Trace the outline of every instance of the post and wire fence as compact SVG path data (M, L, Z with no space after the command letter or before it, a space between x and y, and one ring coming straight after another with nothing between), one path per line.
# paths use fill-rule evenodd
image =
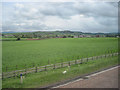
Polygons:
M78 56L76 60L75 60L64 62L61 60L61 63L58 63L50 64L50 60L48 60L48 65L42 66L37 65L39 66L35 66L35 63L32 64L33 67L31 68L27 68L27 67L26 63L25 66L24 64L25 68L21 70L17 70L18 69L18 65L15 66L16 70L13 71L10 71L8 72L9 67L6 66L5 70L7 71L5 72L3 72L2 75L2 79L6 78L15 77L19 77L21 73L22 74L25 75L31 73L35 73L49 70L61 68L73 65L78 64L84 64L82 63L87 62L91 60L98 60L96 59L111 57L116 56L120 53L115 53L109 52L109 55L108 53L103 55L97 56L88 57L88 56L85 58L82 57L80 60Z

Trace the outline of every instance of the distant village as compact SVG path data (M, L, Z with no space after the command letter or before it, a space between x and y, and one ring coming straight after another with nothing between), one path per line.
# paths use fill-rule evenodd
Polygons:
M0 36L2 36L4 38L20 38L18 39L23 38L37 38L41 39L48 38L81 38L88 37L86 38L97 37L95 38L102 37L119 37L120 35L117 33L86 33L80 32L66 31L55 31L53 32L33 32L19 33L3 33L1 34L0 32Z

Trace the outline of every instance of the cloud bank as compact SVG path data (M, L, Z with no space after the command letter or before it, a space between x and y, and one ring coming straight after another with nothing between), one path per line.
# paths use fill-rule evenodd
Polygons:
M2 14L3 18L3 22L2 31L5 32L11 31L18 32L37 31L46 31L65 30L77 31L88 32L118 32L118 3L112 2L114 3L104 2L98 2L100 3L94 2L52 2L48 2L30 3L26 2L22 3L9 3L5 2L7 3L3 3Z

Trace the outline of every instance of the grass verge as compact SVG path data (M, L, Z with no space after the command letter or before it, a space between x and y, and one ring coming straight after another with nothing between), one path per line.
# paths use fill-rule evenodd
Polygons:
M112 57L104 58L92 61L92 60L86 63L75 65L74 65L69 68L67 67L53 70L47 71L31 74L27 74L24 79L23 82L23 84L20 83L20 78L14 78L4 79L2 82L2 87L5 88L39 88L43 86L49 85L50 84L54 84L58 82L64 82L62 81L66 80L82 75L98 70L109 67L110 66L119 64L118 63L118 56L116 56ZM68 72L65 74L61 73L65 70Z

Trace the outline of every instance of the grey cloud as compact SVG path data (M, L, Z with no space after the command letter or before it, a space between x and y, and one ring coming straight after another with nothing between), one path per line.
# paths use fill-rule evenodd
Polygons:
M46 6L46 8L42 9L40 9L40 13L41 13L46 16L50 16L48 15L53 16L58 16L58 17L66 19L66 18L69 19L69 17L73 15L78 14L78 11L76 10L75 9L72 5L74 4L72 3L49 3L51 4L47 3Z
M83 22L82 26L76 27L73 26L72 30L73 29L77 29L82 28L83 31L92 31L90 32L97 30L97 31L101 30L105 31L103 30L109 29L110 31L115 30L117 29L117 25L118 13L117 8L118 10L117 3L81 3L66 2L62 3L54 3L56 2L50 3L51 2L47 3L21 3L25 6L22 8L18 8L13 6L13 8L10 14L11 15L7 20L3 21L3 30L21 30L19 29L28 30L36 30L51 29L55 29L58 27L54 26L55 28L48 27L48 26L44 24L44 20L46 20L45 18L49 16L57 17L63 20L71 20L71 17L76 15L80 15L80 14L84 15L84 18L88 18L90 17L94 18L95 23L90 23L89 21L85 22L87 23ZM25 25L18 26L14 25L14 23L18 24L25 23ZM32 21L33 23L31 26L29 21ZM32 10L34 7L37 11ZM95 25L94 27L96 21L97 24L97 28ZM5 15L4 18L7 18L7 15ZM62 25L61 28L63 29ZM69 29L71 29L70 27ZM4 16L4 13L3 14ZM82 21L81 22L82 24Z
M79 4L78 7L75 8L78 9L80 13L83 13L88 16L91 16L96 17L94 16L99 17L99 16L102 17L100 16L107 17L117 17L117 12L118 12L116 7L115 7L108 3L92 3L94 4L88 3L82 3L84 4Z
M46 25L34 24L32 25L27 25L23 26L24 29L35 30L40 30L45 29Z
M70 3L46 3L42 5L41 3L39 4L37 3L35 7L38 9L38 12L34 13L31 15L29 14L32 14L28 12L32 9L30 8L31 6L29 4L25 6L27 7L23 8L25 9L19 10L21 18L22 16L26 18L27 18L31 19L29 18L34 19L35 17L33 16L37 15L40 16L38 15L43 14L45 16L58 16L65 19L66 18L71 19L68 17L79 14L83 14L88 17L88 16L95 17L100 17L98 16L103 17L101 16L106 17L115 17L119 16L116 14L118 13L117 8L112 5L117 5L115 4L105 3L93 3L93 5L90 4L92 3L77 3L77 6L76 3L72 3L72 2ZM40 8L39 5L45 6L44 8Z
M108 26L110 25L115 26L119 25L118 24L118 19L116 18L98 18L97 21L101 24Z
M8 22L6 23L6 22L3 23L2 28L3 31L8 31L9 30L11 31L12 30L12 31L19 31L19 30L43 30L43 29L46 29L46 25L43 24L40 24L40 23L35 23L35 22L32 25L30 25L30 22L25 22L21 20L21 21L16 21L16 22ZM24 23L23 22L24 22ZM23 25L22 25L23 24Z
M55 3L53 4L46 4L46 8L42 9L42 8L39 9L41 13L47 16L48 15L53 15L62 17L65 16L69 17L70 16L78 14L83 14L87 16L98 16L113 17L117 17L117 7L113 7L117 4L113 4L113 5L109 3L92 3L94 4L88 3L77 3L77 6L76 3L59 3L55 4Z

